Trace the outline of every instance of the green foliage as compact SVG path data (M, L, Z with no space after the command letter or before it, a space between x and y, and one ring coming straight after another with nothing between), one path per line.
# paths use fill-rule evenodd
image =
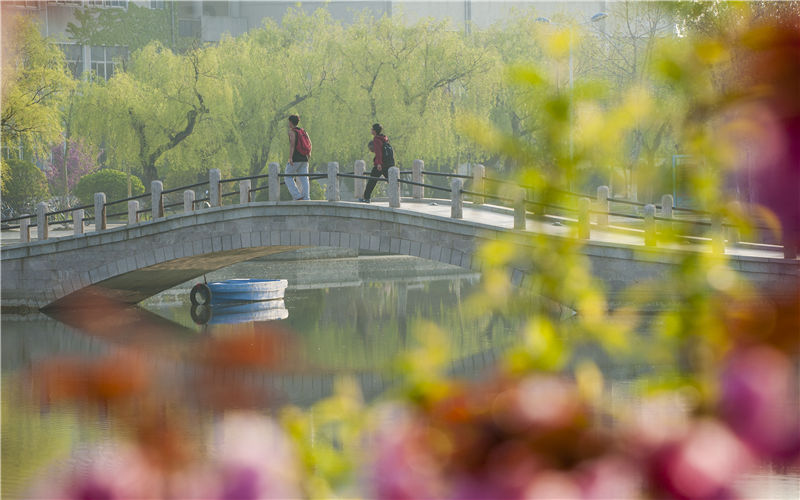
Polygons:
M61 103L75 83L66 66L63 53L49 40L42 37L38 28L27 15L14 16L13 25L3 29L2 40L3 51L2 70L2 108L0 122L0 138L3 144L17 144L21 142L35 154L46 154L51 144L61 139Z
M76 186L74 192L75 196L80 200L81 204L90 205L94 203L94 194L100 192L105 193L107 201L119 200L128 197L128 188L129 176L125 173L120 171L109 169L105 169L82 177ZM131 190L131 196L135 196L145 193L144 185L138 177L130 176Z
M129 3L126 9L88 8L73 10L77 23L68 22L66 30L71 40L83 44L95 46L125 46L132 53L155 41L174 50L185 50L191 46L193 39L179 36L177 26L172 24L173 14L170 9L175 5L171 5L166 9L152 9Z
M14 158L2 160L2 176L4 180L2 187L2 194L3 204L13 209L19 213L33 213L36 204L49 198L49 190L45 174L31 162Z

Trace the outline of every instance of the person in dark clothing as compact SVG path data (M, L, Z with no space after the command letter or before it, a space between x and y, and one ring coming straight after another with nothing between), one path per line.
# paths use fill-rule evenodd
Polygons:
M370 173L371 179L368 181L362 198L359 198L358 201L366 203L370 203L371 194L377 183L377 179L382 175L388 179L388 167L384 165L383 156L383 146L384 142L388 142L388 138L382 133L382 126L376 122L372 127L371 132L373 136L371 143L372 147L370 149L374 152L373 167Z
M308 175L309 161L308 156L301 153L297 150L299 115L291 115L288 119L288 132L290 149L289 158L285 171L286 176L285 181L287 189L294 200L310 200L310 183ZM299 180L299 190L297 184L297 180ZM302 174L297 176L294 174Z

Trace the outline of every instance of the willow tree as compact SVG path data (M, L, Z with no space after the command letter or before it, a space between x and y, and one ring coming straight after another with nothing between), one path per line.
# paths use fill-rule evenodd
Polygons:
M32 152L46 154L52 144L61 141L61 108L63 100L76 83L68 72L63 53L49 40L42 37L37 27L29 17L21 15L16 17L11 29L3 29L2 40L2 110L0 120L0 135L3 144L17 144L21 142Z
M340 123L347 123L347 128L343 131L355 145L355 154L363 157L371 123L381 123L398 151L401 162L409 162L416 157L438 160L455 157L457 140L453 125L454 109L463 90L475 76L487 70L487 57L483 50L469 43L462 34L449 30L446 24L428 21L407 25L401 16L385 17L376 20L366 12L350 26L339 49L344 68L329 97L331 106Z
M269 161L286 161L288 154L285 124L289 114L298 113L302 116L302 125L310 130L314 143L315 157L322 157L312 114L307 106L328 85L335 79L339 64L332 55L331 48L336 43L341 27L331 19L327 11L320 9L309 15L298 9L289 11L280 24L267 19L263 26L237 38L223 39L218 46L206 48L219 59L222 71L233 88L229 138L240 149L250 175L260 175Z
M82 96L79 114L80 130L94 141L108 145L109 161L124 170L126 164L133 166L146 183L161 178L164 173L159 171L168 159L168 155L200 130L213 130L213 127L200 127L205 120L214 120L216 112L224 113L224 87L212 60L208 61L202 49L193 50L184 55L176 54L155 42L133 54L126 70L117 72L108 82L97 82Z

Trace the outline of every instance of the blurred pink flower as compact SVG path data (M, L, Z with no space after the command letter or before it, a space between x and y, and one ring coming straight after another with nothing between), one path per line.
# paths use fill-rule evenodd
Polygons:
M151 466L137 448L126 445L110 444L100 444L85 452L79 453L71 460L71 464L63 468L57 468L41 476L41 482L34 487L28 498L38 498L73 500L94 500L155 499L164 497L162 490L163 483L161 472Z
M216 498L223 500L289 499L301 497L299 470L299 462L291 443L282 430L273 420L255 413L241 412L227 413L215 433L219 435L221 440L217 466L220 489Z
M409 500L443 498L444 493L440 468L433 454L433 443L425 437L426 431L422 424L405 409L393 408L377 434L373 451L375 455L369 471L374 497L378 499Z
M752 459L745 445L726 427L717 421L709 419L702 419L694 422L686 434L682 436L677 436L671 441L652 451L648 456L651 489L655 490L653 494L659 498L667 495L672 498L686 500L719 499L734 498L733 484L752 464Z
M749 129L754 137L746 141L755 164L753 174L757 201L771 209L781 221L785 245L790 247L788 256L797 251L800 244L800 20L796 15L791 19L785 17L777 23L760 25L749 31L743 36L740 45L742 60L748 61L736 77L742 84L738 90L740 97L734 101L734 107L743 122L751 122ZM748 152L742 151L741 156L745 156Z
M800 455L800 411L795 368L784 354L770 347L759 346L737 350L729 355L720 374L720 413L735 432L758 454L767 459L785 463L797 460Z

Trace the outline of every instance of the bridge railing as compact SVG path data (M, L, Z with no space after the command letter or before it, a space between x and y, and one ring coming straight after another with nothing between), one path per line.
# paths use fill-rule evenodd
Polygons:
M474 205L490 204L514 211L514 229L524 230L530 217L547 218L556 224L567 223L575 226L575 236L590 240L592 229L603 230L633 231L642 236L646 246L655 246L670 235L688 241L711 243L712 252L724 252L726 244L759 244L759 242L742 243L738 225L724 221L722 216L711 212L675 206L672 195L663 195L660 205L610 197L608 186L599 186L595 196L564 190L549 190L547 199L537 199L536 189L510 180L488 176L483 165L473 165L471 175L426 171L422 160L414 160L412 170L401 170L397 167L388 168L388 178L378 177L377 182L386 183L390 207L401 207L401 193L412 200L435 199L450 199L452 218L463 218L464 196ZM267 190L266 200L280 202L280 188L288 174L281 173L279 163L269 163L268 174L222 179L219 169L209 170L209 180L165 190L161 181L152 181L150 192L117 200L107 201L104 193L95 193L94 204L49 212L44 202L38 204L35 217L28 214L2 220L4 229L20 228L20 242L31 242L30 228L37 228L37 240L49 239L49 226L73 224L73 234L83 234L87 223L94 220L94 231L106 230L109 220L119 223L135 224L159 219L171 214L194 212L201 209L233 204L246 204L264 198L263 191ZM328 162L326 173L294 174L295 178L305 176L312 180L325 180L327 201L340 201L339 179L352 179L354 193L361 193L371 176L365 175L366 163L358 159L352 173L340 172L338 162ZM796 249L783 245L784 257L796 259ZM755 226L757 230L772 231L768 226ZM115 207L127 202L127 212ZM441 178L449 182L449 186L441 186ZM624 207L627 211L611 208L615 206Z

